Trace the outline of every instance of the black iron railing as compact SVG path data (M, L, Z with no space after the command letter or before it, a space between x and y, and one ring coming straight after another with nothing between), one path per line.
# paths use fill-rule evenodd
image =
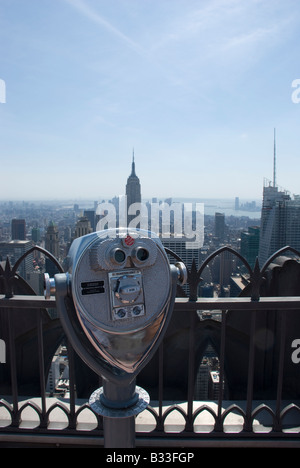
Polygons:
M189 271L189 297L177 297L173 311L175 323L160 347L153 367L141 377L142 385L150 381L151 404L137 420L137 446L160 446L251 445L298 445L300 441L299 371L297 365L292 359L294 339L300 338L300 295L297 289L298 279L294 269L292 273L295 284L295 293L284 296L261 296L261 290L267 292L285 279L281 276L268 274L268 269L277 259L291 251L293 268L299 269L298 252L288 247L276 252L260 270L258 261L253 270L241 256L230 248L224 247L209 257L198 270L194 263ZM6 363L0 363L0 443L101 445L103 441L103 418L94 413L87 404L88 398L78 398L80 373L78 373L76 355L67 341L69 373L69 386L67 398L55 398L46 392L46 383L49 369L48 332L54 325L45 319L45 309L56 309L55 298L46 300L41 296L35 296L29 289L23 294L16 294L21 288L15 284L22 280L17 273L17 267L25 257L24 255L12 269L7 261L5 269L0 268L0 282L3 293L0 297L0 339L3 339L1 327L5 326ZM197 292L203 270L215 257L226 251L237 256L244 264L249 274L249 283L239 298L198 298ZM195 380L203 353L208 343L212 344L218 358L219 393L216 399L211 401L198 401L195 397ZM29 356L37 355L38 381L32 386L35 394L28 393L28 383L22 374L29 366L22 366L19 353L20 337L17 331L18 321L25 311L31 316L33 333L29 332L24 347L33 345L35 349L30 351ZM199 311L216 311L220 312L220 320L199 320ZM173 388L177 386L181 393L177 399ZM65 339L57 332L54 340ZM180 368L184 368L184 375L178 375ZM62 271L61 266L55 261L58 270ZM280 272L286 267L281 263ZM49 253L37 248L50 257Z

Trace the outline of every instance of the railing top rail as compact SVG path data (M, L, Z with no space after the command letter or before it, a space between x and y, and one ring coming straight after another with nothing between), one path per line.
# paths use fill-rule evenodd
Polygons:
M191 310L241 310L245 311L254 310L269 310L267 309L277 310L281 309L288 310L293 310L300 309L300 296L290 296L286 297L261 297L259 301L253 301L250 297L210 298L198 298L197 301L191 301L186 298L176 298L174 310L180 310L184 311Z
M270 309L283 310L293 310L300 309L300 296L283 296L279 297L261 297L259 302L252 301L250 297L208 298L198 298L197 301L191 301L187 298L176 298L174 308L175 310L180 311L211 310L241 310L245 311L254 310L266 310ZM56 308L56 301L54 296L51 296L50 299L46 299L42 296L28 295L16 295L11 298L6 298L5 295L0 295L0 308Z
M15 295L9 299L5 295L0 295L0 308L24 308L28 309L33 308L33 309L38 308L56 308L56 300L54 296L49 299L45 299L44 296L28 295Z

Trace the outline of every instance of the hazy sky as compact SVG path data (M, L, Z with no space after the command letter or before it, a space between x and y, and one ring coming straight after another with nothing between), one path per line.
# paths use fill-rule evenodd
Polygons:
M300 103L293 102L292 93L300 98L292 84L294 80L300 79L300 0L0 0L0 109L0 146L1 168L0 199L83 198L101 199L124 193L134 148L137 173L142 183L142 197L220 197L261 198L264 176L272 180L273 162L273 131L276 126L277 144L277 183L293 193L299 193L300 154Z

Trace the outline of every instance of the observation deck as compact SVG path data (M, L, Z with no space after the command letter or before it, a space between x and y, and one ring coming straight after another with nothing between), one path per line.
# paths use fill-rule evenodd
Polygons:
M188 295L179 286L171 322L160 347L153 359L137 376L137 383L149 393L151 398L149 407L136 418L136 447L300 447L300 350L300 294L300 271L299 252L287 246L277 252L260 268L257 261L253 270L241 255L229 247L223 247L208 257L199 268L194 262L188 273ZM0 320L0 397L0 447L72 447L102 447L104 438L102 417L93 412L88 403L89 395L101 385L101 378L93 373L78 357L65 337L57 315L55 297L48 299L35 295L31 288L17 272L20 264L35 249L52 259L59 272L63 272L62 267L50 253L39 247L35 246L20 258L12 268L8 260L4 267L0 267ZM224 252L228 252L239 259L247 271L249 280L239 297L198 297L198 288L201 283L201 275L207 265ZM200 399L195 389L202 360L210 345L217 363L217 385L211 399ZM53 357L61 344L66 347L68 374L66 391L60 393L46 389ZM182 260L173 252L167 252L174 261Z

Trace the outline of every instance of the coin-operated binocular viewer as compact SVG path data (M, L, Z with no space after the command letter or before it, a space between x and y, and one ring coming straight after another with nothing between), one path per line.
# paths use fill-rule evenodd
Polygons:
M170 266L166 253L160 240L156 235L147 231L127 228L129 229L111 229L93 233L79 238L72 243L68 256L68 271L63 274L56 274L52 279L45 273L45 297L55 294L57 307L65 333L77 353L90 368L103 377L103 386L95 391L90 397L89 404L95 412L104 416L104 439L106 447L133 447L135 439L135 416L146 408L149 403L149 395L135 384L136 376L152 357L159 346L170 320L176 295L176 287L178 282L182 284L186 281L186 268L181 262Z

